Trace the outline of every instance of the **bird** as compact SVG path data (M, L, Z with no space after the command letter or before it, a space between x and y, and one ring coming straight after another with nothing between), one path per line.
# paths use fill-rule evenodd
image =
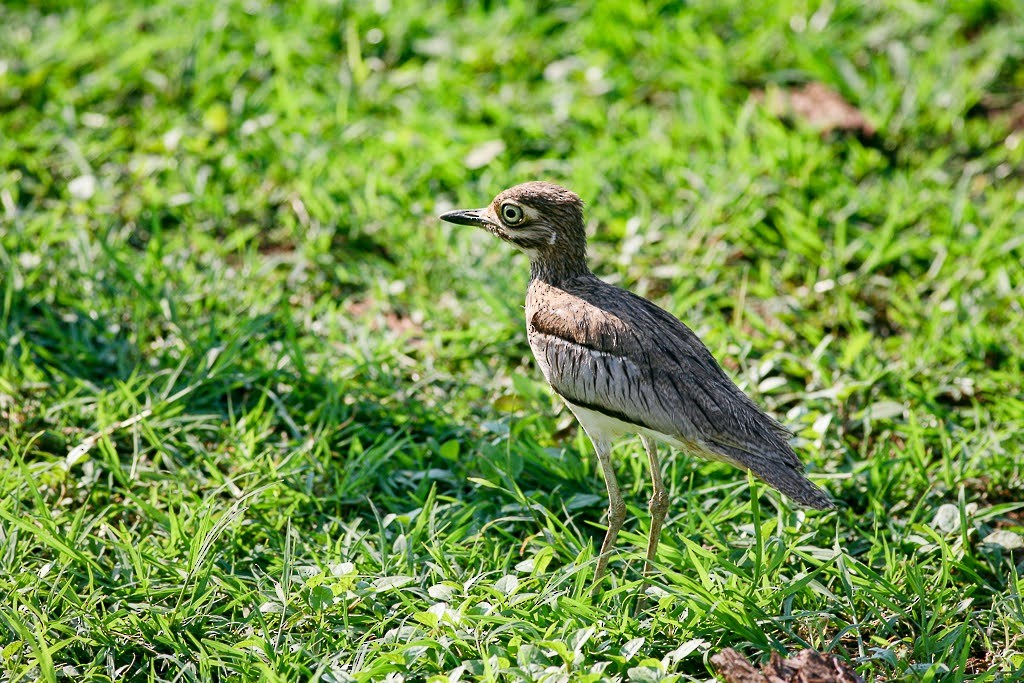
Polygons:
M649 462L653 491L648 507L651 518L644 568L645 578L653 572L660 535L670 503L659 464L657 442L704 458L728 463L751 473L799 504L822 510L835 507L829 495L806 478L802 464L789 444L790 431L766 413L731 380L699 337L681 320L649 300L600 279L588 267L583 202L576 192L546 181L530 181L504 190L485 208L448 211L439 217L445 222L482 228L528 255L530 263L530 277L525 306L528 341L536 361L550 386L575 416L594 446L608 493L607 531L601 546L593 579L595 586L605 574L613 547L627 510L611 463L612 442L627 434L639 434Z

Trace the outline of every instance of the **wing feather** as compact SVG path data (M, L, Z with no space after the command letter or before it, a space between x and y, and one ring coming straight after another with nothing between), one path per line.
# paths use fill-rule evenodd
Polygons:
M694 446L699 455L726 460L751 471L799 502L820 507L828 502L827 497L803 477L803 466L787 442L787 430L766 414L731 381L699 338L681 321L649 301L592 277L572 289L549 289L541 297L532 288L527 308L530 343L553 389L566 400Z

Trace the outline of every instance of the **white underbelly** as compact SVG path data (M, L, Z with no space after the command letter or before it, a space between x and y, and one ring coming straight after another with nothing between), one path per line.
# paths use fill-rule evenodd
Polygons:
M563 398L566 404L576 417L592 441L599 443L610 444L618 437L629 434L640 434L688 453L712 460L734 464L727 458L697 444L683 441L676 437L659 432L646 427L630 423L594 410L577 405Z
M621 436L629 434L642 434L684 450L689 450L685 444L679 440L670 436L645 427L625 422L619 419L591 409L580 406L566 400L566 404L576 417L588 435L595 441L609 442Z

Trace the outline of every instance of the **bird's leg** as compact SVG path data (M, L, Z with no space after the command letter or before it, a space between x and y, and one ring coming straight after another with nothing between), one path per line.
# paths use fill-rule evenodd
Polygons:
M617 483L611 461L611 443L605 440L593 440L598 459L600 463L607 489L609 501L608 516L608 528L601 548L597 566L594 577L594 586L596 586L606 571L611 549L625 518L625 505Z
M658 544L662 527L669 505L668 495L663 483L660 466L658 461L656 444L653 439L643 434L641 438L648 456L653 484L653 494L649 502L649 509L651 516L651 522L644 574L649 577L652 572Z

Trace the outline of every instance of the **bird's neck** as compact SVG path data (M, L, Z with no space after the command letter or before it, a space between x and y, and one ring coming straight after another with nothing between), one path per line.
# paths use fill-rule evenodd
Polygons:
M538 280L554 285L577 277L589 275L590 271L586 263L585 249L581 249L572 253L561 252L554 254L537 254L531 261L531 281Z

